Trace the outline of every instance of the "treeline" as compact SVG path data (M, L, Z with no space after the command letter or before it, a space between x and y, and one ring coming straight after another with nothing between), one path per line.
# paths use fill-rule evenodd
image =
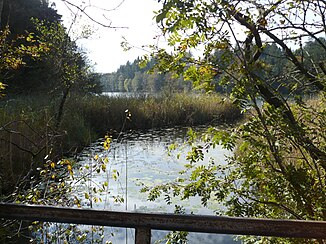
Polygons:
M261 62L257 64L261 65L262 74L258 74L265 80L268 81L273 88L284 94L299 94L315 92L314 87L309 80L303 79L297 74L298 70L289 59L284 50L283 50L274 44L272 45L267 45L263 53L260 58ZM323 68L323 63L326 58L326 53L322 51L324 46L326 48L326 39L321 37L320 38L312 39L303 44L301 42L298 48L292 52L302 65L308 69L311 73L315 74L319 73L321 68Z
M100 75L100 79L103 91L112 92L144 92L155 93L165 91L188 91L192 89L192 83L184 79L182 75L176 78L172 73L160 73L154 70L155 62L155 58L151 59L144 68L140 68L141 61L139 58L132 62L128 61L125 65L121 65L119 69L115 72ZM259 60L260 70L258 75L265 79L269 80L271 86L284 94L289 94L295 89L295 93L300 92L307 84L302 83L302 89L298 88L297 82L293 80L293 72L297 72L295 68L287 58L285 51L275 44L267 44ZM322 45L326 45L326 41L323 37L304 43L303 48L299 48L293 52L303 64L312 67L315 65L312 60L320 62L326 58L324 53L319 51ZM227 67L232 67L232 63L237 59L237 55L241 55L238 50L220 49L211 55L211 63L216 67L220 67L224 69ZM225 93L232 89L227 86L223 76L217 72L213 80L212 84L217 92ZM296 84L294 88L292 84Z
M192 87L191 82L187 82L181 77L176 78L170 73L163 74L155 71L151 71L154 67L155 63L154 59L150 60L144 68L141 68L139 64L142 61L138 58L132 62L132 63L128 61L125 65L121 65L117 71L112 73L102 74L101 79L101 84L104 91L119 92L146 92L155 93L163 91L189 91Z

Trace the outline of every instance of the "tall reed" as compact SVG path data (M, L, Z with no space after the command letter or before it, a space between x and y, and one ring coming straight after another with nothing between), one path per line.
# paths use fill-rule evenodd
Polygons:
M126 117L126 111L130 112L131 116L124 127L127 129L144 129L179 126L187 126L213 124L232 122L240 118L241 116L240 110L229 102L222 101L222 97L217 95L200 95L176 94L172 96L162 96L145 98L145 97L132 98L125 97L119 98L88 96L71 101L70 108L70 113L78 113L82 115L86 124L90 126L96 133L104 133L109 130L121 130Z

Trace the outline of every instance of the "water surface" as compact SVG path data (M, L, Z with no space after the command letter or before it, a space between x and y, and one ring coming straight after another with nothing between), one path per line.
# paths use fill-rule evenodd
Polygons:
M143 184L151 186L168 182L179 176L180 170L184 169L183 165L186 163L185 156L190 147L184 146L173 152L169 155L167 149L170 144L175 143L182 145L186 138L187 128L173 128L175 129L156 130L152 130L145 132L131 132L120 136L112 142L110 151L104 151L102 144L102 139L95 143L81 154L80 159L80 164L91 166L97 162L94 159L95 155L108 158L107 172L98 174L96 173L92 174L92 180L88 184L78 185L80 193L106 181L109 183L109 191L95 194L102 198L103 202L92 203L92 208L119 211L132 211L154 213L174 213L174 205L182 205L187 213L214 215L214 210L219 207L217 203L210 202L207 207L201 206L199 198L193 197L189 200L180 202L178 199L173 200L172 205L167 205L163 197L154 202L148 202L146 193L140 193ZM226 235L206 234L191 233L189 237L189 243L199 243L199 241L206 243L234 243L231 237ZM131 230L126 231L120 228L111 228L107 231L114 231L113 243L126 243L126 234L128 243L134 243L134 232ZM225 156L231 153L218 147L209 151L202 163L205 164L213 157L216 163L225 163ZM163 231L152 231L152 241L162 239L167 232ZM113 172L118 172L119 176L117 180L113 180ZM117 197L124 198L123 202L118 202L114 201ZM180 152L180 160L175 156ZM89 202L85 201L84 204L90 206Z

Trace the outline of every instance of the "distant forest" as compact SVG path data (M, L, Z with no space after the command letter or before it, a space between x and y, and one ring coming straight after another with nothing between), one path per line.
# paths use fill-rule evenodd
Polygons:
M155 59L153 58L147 63L146 67L142 68L140 66L141 59L139 58L131 62L128 61L125 65L121 65L117 71L112 73L107 73L99 75L102 88L104 92L147 92L151 93L166 92L177 92L188 91L192 89L192 82L184 80L182 76L176 77L170 73L160 73L155 70ZM267 77L273 87L283 93L289 93L291 90L292 78L284 76L285 70L291 70L291 63L287 60L283 50L274 44L266 46L263 53L260 58L261 73L257 75ZM324 53L320 52L321 45L326 45L326 41L323 37L318 39L309 41L305 44L303 49L299 49L294 52L299 59L303 61L306 65L311 66L315 65L310 60L324 60L326 57L323 57ZM229 66L237 58L238 52L234 50L223 49L225 50L217 50L212 56L212 65L225 67ZM223 77L217 73L213 83L217 92L226 93L231 87L224 87Z
M101 77L101 82L103 91L114 92L144 92L157 93L163 91L188 91L192 88L191 81L186 81L181 77L175 79L171 73L164 73L166 74L159 73L153 70L155 65L154 59L150 60L144 68L141 68L139 64L141 61L139 57L132 63L128 61L125 65L121 65L119 69L116 72L104 74Z

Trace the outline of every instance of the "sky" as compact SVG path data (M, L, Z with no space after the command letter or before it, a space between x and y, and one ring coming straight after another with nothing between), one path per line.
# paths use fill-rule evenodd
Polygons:
M156 0L68 0L72 3L78 6L92 6L85 9L87 14L100 23L119 28L107 28L95 23L82 15L73 26L71 33L72 39L76 39L79 46L87 52L90 61L93 65L96 72L104 73L113 72L128 61L133 61L147 52L140 48L144 45L154 44L157 40L153 38L159 34L154 18L154 11L159 9L159 5ZM59 14L63 15L64 25L69 29L72 18L72 11L78 10L72 6L63 4L62 0L52 0ZM120 44L125 38L134 48L128 51L124 51ZM86 39L81 38L83 31L91 30L92 35Z

